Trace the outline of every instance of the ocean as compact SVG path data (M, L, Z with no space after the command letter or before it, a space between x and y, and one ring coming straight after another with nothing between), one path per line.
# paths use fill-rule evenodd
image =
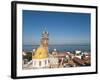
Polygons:
M69 44L67 45L49 45L49 50L50 52L54 50L52 49L56 49L58 51L62 52L67 51L71 51L72 52L76 50L80 50L84 52L84 51L88 52L92 51L89 49L91 49L90 45L86 44L87 45L74 45L70 44L72 45ZM23 45L23 51L28 52L28 51L32 51L33 49L37 49L39 45Z

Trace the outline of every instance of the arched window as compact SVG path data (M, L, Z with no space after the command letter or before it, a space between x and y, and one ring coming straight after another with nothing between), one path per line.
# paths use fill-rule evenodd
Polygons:
M39 66L41 66L41 61L39 61Z
M46 66L47 62L45 59L45 64Z

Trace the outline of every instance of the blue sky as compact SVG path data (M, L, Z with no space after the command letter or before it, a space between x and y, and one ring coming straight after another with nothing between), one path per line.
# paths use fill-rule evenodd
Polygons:
M91 20L90 18L90 14L86 13L76 13L60 12L55 12L39 11L23 10L23 44L28 44L35 45L40 43L41 35L41 34L44 30L46 27L46 29L49 33L49 44L85 44L90 43L90 23L91 25L90 20Z

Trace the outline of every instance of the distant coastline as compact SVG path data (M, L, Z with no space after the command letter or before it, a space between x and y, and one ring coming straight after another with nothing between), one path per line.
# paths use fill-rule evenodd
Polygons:
M49 44L49 49L50 53L55 47L58 51L62 52L67 51L71 51L80 50L84 52L84 51L91 52L90 48L91 50L91 48L90 44L51 44L50 46ZM39 45L31 45L27 44L29 45L23 45L23 51L27 51L25 52L29 51L33 51L32 50L37 48Z

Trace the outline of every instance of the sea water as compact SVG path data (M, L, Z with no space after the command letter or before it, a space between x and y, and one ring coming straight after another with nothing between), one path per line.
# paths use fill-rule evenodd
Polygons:
M49 47L48 47L50 52L54 50L55 49L58 51L62 52L67 51L72 51L79 50L89 52L91 51L90 45L88 44L82 45L84 44L80 45L82 44L76 45L74 45L70 44L72 45L69 44L67 45L49 45ZM29 51L33 51L31 50L36 49L40 46L38 45L23 45L23 51L27 51L25 52Z

